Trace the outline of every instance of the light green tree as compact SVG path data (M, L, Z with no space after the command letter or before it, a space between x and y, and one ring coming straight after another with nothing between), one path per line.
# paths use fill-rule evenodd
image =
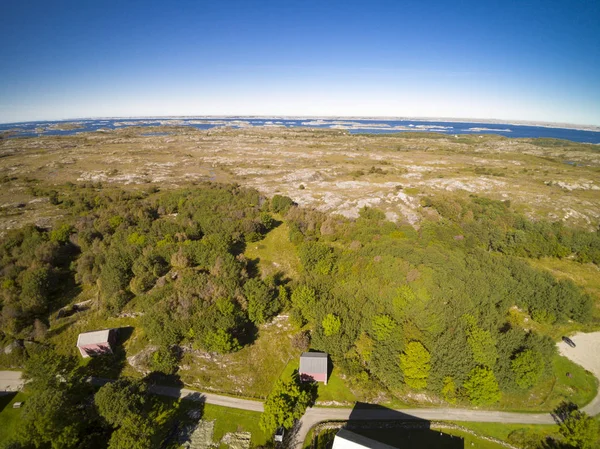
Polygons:
M291 300L293 307L299 310L304 320L315 323L315 313L317 302L317 298L315 290L307 286L303 285L294 289L291 295Z
M373 337L378 341L384 341L388 339L388 338L396 327L396 322L392 318L387 315L378 315L373 317L372 321Z
M338 334L340 330L341 324L339 317L335 315L331 314L327 314L322 321L323 330L326 336L333 336Z
M397 315L402 316L406 308L411 304L417 300L416 295L412 288L408 285L403 285L398 288L396 297L393 300L393 304Z
M472 351L474 359L478 364L492 368L496 363L498 356L495 342L490 332L482 329L478 326L475 318L466 314L465 319L467 323L467 329L466 331L468 344Z
M366 333L362 333L356 341L355 344L356 351L364 362L366 363L370 362L374 347L374 342Z
M472 404L477 405L484 405L496 403L500 400L501 395L497 381L492 370L487 367L480 366L471 370L469 377L463 385L468 397Z
M563 422L559 425L559 430L566 443L578 449L591 449L597 447L599 427L598 422L584 412L577 410L572 410Z
M420 342L415 341L408 343L405 351L400 356L400 366L404 375L404 379L407 385L416 389L422 389L426 387L431 367L430 363L431 357L430 353L427 350Z
M442 391L442 395L447 402L452 404L456 403L456 386L454 380L449 376L444 378L443 383Z
M239 341L227 331L223 329L218 329L216 330L207 332L203 339L203 346L208 351L212 351L224 354L234 352L240 349Z
M544 364L542 356L539 352L532 350L526 350L516 355L511 364L511 368L514 372L517 385L525 389L530 388L538 382L542 374L544 368Z

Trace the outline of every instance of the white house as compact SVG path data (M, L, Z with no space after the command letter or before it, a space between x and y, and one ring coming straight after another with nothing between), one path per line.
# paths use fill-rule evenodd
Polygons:
M333 444L332 449L398 449L388 445L357 434L344 429L341 429L336 435Z

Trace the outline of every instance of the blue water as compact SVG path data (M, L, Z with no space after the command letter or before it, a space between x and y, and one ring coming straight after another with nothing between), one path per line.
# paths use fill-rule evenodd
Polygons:
M580 142L600 144L600 132L570 129L506 124L493 124L479 123L422 121L412 120L316 119L251 118L245 117L213 118L187 118L179 118L76 120L62 122L54 121L0 124L0 132L9 132L6 137L29 137L43 135L72 135L84 132L99 132L133 126L145 127L166 125L179 126L188 126L203 130L225 126L237 128L260 126L314 128L347 130L351 133L370 133L374 134L412 131L413 132L434 132L452 135L465 135L494 134L508 137L529 138L554 138ZM58 130L51 127L61 123L78 123L82 128L71 130ZM162 133L147 133L144 135L166 135Z

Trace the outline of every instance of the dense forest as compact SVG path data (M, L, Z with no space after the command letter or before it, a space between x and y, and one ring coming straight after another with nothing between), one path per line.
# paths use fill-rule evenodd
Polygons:
M258 326L285 310L303 335L310 329L310 347L328 352L350 382L366 390L426 391L450 403L495 404L504 392L528 391L548 374L555 346L551 338L522 328L515 315L525 313L538 323L553 325L570 321L588 323L595 319L593 299L571 281L558 279L527 264L524 257L570 257L582 262L600 263L600 234L566 228L557 223L530 221L510 208L510 204L473 196L468 202L443 197L423 199L422 206L429 216L418 228L388 221L380 210L365 207L356 221L296 206L291 199L278 195L268 200L254 190L238 186L206 183L179 190L127 191L95 184L69 184L54 190L35 188L32 193L46 197L63 211L63 219L50 230L30 226L7 232L0 244L1 341L14 349L0 356L3 365L31 367L48 350L49 314L71 303L70 292L77 286L97 288L98 312L110 317L132 307L144 314L138 321L151 343L159 348L152 357L153 369L169 375L177 371L179 344L217 353L234 352L255 340ZM283 273L263 278L254 263L243 256L245 245L259 240L283 220L287 223L303 270L294 282ZM110 429L112 411L102 411L108 400L101 397L91 420L101 420L105 429ZM123 389L144 397L142 384L122 385ZM146 403L139 405L139 414L151 414ZM62 385L54 389L69 394Z

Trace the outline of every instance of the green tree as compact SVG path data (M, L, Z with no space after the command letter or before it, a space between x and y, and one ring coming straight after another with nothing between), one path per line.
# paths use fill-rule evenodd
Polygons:
M238 340L225 330L223 329L219 329L207 332L203 339L203 345L207 351L212 351L224 354L237 351L240 347Z
M94 401L101 416L110 424L114 426L118 426L127 421L128 418L141 415L147 403L147 387L142 381L123 378L116 381L108 383L100 388L94 397Z
M486 405L495 403L500 400L501 395L497 381L492 370L487 367L478 366L472 370L469 377L463 385L468 397L472 404L477 405Z
M290 207L294 205L294 203L292 199L286 196L278 195L274 195L271 201L271 210L276 213L280 213L284 214L288 211Z
M517 354L511 362L511 368L515 375L515 381L520 387L525 389L530 388L536 384L542 375L544 368L544 363L541 353L529 349Z
M325 275L329 274L333 270L334 257L332 250L328 245L319 242L309 241L300 245L298 251L298 255L304 269L308 272L314 272L318 274Z
M35 313L41 313L47 309L48 294L51 286L51 272L49 268L45 266L44 267L32 268L23 272L21 283L21 304L25 310Z
M48 388L31 396L26 403L20 419L20 424L18 432L18 440L38 448L66 449L79 447L81 427L83 423L82 415L74 406L66 391L54 388Z
M333 336L339 333L341 326L340 318L335 315L331 314L327 314L322 321L323 329L325 336Z
M153 439L156 433L156 425L152 421L141 416L134 415L127 418L122 425L112 432L107 449L147 449L152 447L156 447L156 443Z
M298 378L288 379L289 380L280 379L276 382L264 405L264 411L260 418L259 427L268 434L272 434L278 427L291 428L295 420L303 416L311 400L309 392L301 388Z
M25 365L24 378L28 380L28 388L37 391L43 391L49 389L56 388L64 384L68 386L72 385L79 380L77 371L78 361L75 357L62 355L48 349L36 353L28 359Z
M271 288L260 279L253 278L247 281L244 285L244 292L248 302L248 316L251 321L258 325L264 323L276 314L279 309L279 302Z
M64 224L51 231L50 236L50 241L56 242L64 244L69 240L70 235L73 231L73 227L68 224Z
M566 443L577 449L590 449L595 448L598 441L599 424L596 420L585 413L578 410L572 410L563 421L559 424L559 430Z
M400 366L404 375L404 379L407 385L415 389L422 389L426 387L431 367L431 356L429 352L420 342L415 341L408 343L405 350L400 356Z
M146 384L142 381L123 378L105 385L98 390L94 397L94 401L101 416L114 427L108 446L109 449L124 449L128 448L139 449L144 449L158 446L154 439L160 426L160 414L169 414L148 395Z
M151 365L152 369L156 371L161 372L165 374L170 375L174 374L177 370L179 361L176 352L170 348L161 347L156 351L152 354Z
M131 267L131 261L124 252L115 249L110 251L106 258L105 264L102 266L99 278L100 288L104 298L108 299L116 296L126 288L132 276ZM118 311L119 304L116 302L114 312Z

